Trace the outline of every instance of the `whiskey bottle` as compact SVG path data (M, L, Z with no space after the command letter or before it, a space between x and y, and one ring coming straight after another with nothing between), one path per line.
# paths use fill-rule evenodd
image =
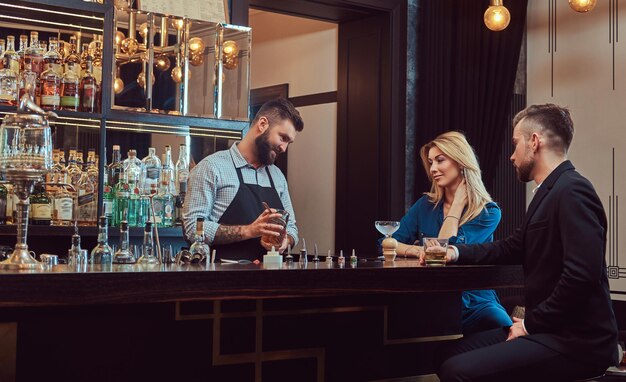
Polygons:
M29 92L33 101L38 103L38 99L36 97L36 89L38 81L37 75L32 69L31 60L28 58L24 60L24 70L20 74L18 86L19 92L18 99L21 99L25 93L27 88L30 88Z
M59 52L58 41L56 37L49 37L49 50L44 54L43 59L43 64L50 67L54 70L62 77L64 73L63 68L63 62L61 54Z
M77 152L75 148L71 148L69 151L69 155L67 169L67 174L69 179L69 183L77 189L79 181L82 175L82 169L78 166L76 158Z
M92 72L92 65L91 56L87 56L86 68L82 77L80 81L80 91L81 107L81 111L86 112L98 112L98 87L97 82Z
M18 54L20 67L19 70L20 74L25 68L25 52L28 47L28 36L26 35L20 35L19 40L19 49L16 53Z
M0 104L9 105L17 105L18 87L19 61L19 57L14 50L14 36L7 36L7 47L0 56L0 62L2 66L0 70Z
M73 221L74 204L73 195L64 187L58 187L58 188L55 194L53 194L53 209L52 224L60 226L71 226Z
M73 64L72 68L75 72L76 76L81 77L79 72L80 68L80 57L77 52L77 40L75 36L70 36L69 49L67 54L64 58L65 72L69 71L68 70L69 64Z
M50 225L52 217L52 204L49 195L45 192L45 185L39 184L35 188L35 192L30 197L30 214L29 216L30 224L37 225Z
M41 74L39 83L40 101L40 106L45 110L58 110L61 106L61 76L49 65Z
M30 31L30 43L29 47L25 51L25 59L30 58L32 66L32 71L37 74L37 78L41 78L43 72L46 68L43 67L43 52L39 45L38 32L34 31ZM36 103L41 105L39 98L41 94L43 82L38 82L35 94ZM57 86L57 93L59 88Z
M76 74L74 66L74 63L68 63L67 70L64 74L61 81L61 109L66 110L78 111L80 98L79 93L79 78Z
M76 201L75 210L76 208L76 215L78 223L84 225L95 225L96 221L97 208L96 187L91 180L91 179L86 171L81 173L81 176L77 188L78 195Z
M111 247L108 244L108 219L104 216L99 217L98 232L98 242L91 252L89 263L93 264L111 264L113 255Z

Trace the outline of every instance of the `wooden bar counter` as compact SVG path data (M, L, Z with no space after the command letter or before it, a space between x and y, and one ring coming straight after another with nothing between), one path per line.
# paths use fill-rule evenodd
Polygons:
M251 264L211 264L207 266L186 266L166 265L146 267L136 265L90 266L74 269L62 264L37 273L0 271L0 330L0 376L2 380L33 381L44 378L68 381L201 381L214 380L245 381L371 381L431 374L432 353L442 342L459 337L461 310L460 291L471 289L519 287L523 285L522 269L515 266L450 266L442 268L425 268L412 261L380 262L371 260L358 263L355 268L309 262L305 269L297 263L277 269Z

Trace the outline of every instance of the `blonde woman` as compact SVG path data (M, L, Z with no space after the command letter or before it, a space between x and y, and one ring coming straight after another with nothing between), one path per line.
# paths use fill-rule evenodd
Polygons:
M442 134L421 148L420 153L423 165L432 183L430 192L425 193L409 210L402 219L399 230L393 235L399 242L397 252L400 256L417 257L422 250L422 238L428 237L448 238L450 243L469 244L493 241L493 233L500 222L501 214L499 207L493 202L482 181L481 172L476 155L463 134L455 131ZM500 327L511 326L512 322L493 290L463 291L462 298L463 305L462 330L464 334Z

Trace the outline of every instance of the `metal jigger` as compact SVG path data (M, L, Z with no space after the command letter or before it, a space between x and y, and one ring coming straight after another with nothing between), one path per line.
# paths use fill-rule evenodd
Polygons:
M29 197L35 185L43 181L44 177L52 168L52 139L48 120L58 118L54 112L46 112L35 104L31 98L30 91L30 85L28 85L19 105L17 114L6 116L0 128L0 171L6 180L13 184L19 201L17 205L17 241L15 249L8 259L0 263L0 269L19 270L34 270L43 269L43 265L33 258L29 252L27 242L27 234L29 210Z

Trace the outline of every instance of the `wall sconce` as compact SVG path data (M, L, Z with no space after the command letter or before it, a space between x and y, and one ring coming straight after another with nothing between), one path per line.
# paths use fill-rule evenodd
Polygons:
M569 4L572 9L577 12L584 13L591 11L596 5L597 1L598 0L569 0Z
M223 43L223 56L222 60L223 64L226 69L233 69L237 68L238 64L238 60L239 48L238 44L234 41L228 40Z
M503 6L503 0L490 0L490 5L484 14L484 22L488 29L495 31L501 31L505 29L508 25L510 21L510 14L507 8ZM594 0L587 0L590 1L596 1Z

